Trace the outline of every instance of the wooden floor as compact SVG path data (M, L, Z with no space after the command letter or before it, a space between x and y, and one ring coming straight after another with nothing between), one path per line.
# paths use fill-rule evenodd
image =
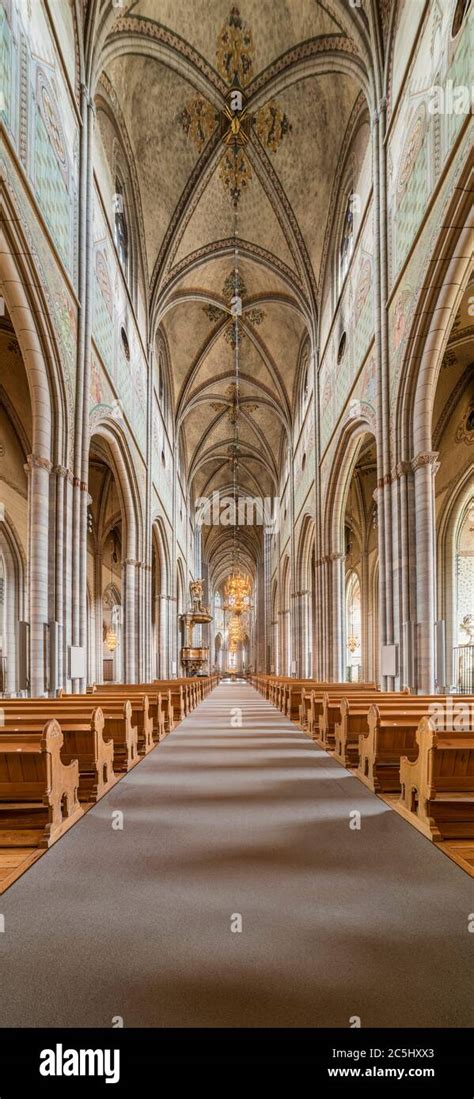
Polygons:
M0 847L0 895L22 875L44 852L38 848L30 847L18 848Z
M459 840L454 840L444 841L433 844L451 859L466 872L469 876L474 877L474 840L470 839L466 840ZM393 809L397 813L397 795L385 794L381 796L383 801ZM405 815L399 814L406 823L410 823ZM430 840L425 837L427 843L431 844Z
M18 842L18 833L13 833L12 838L12 846L0 846L0 896L40 858L45 854L48 849L27 846L27 836L24 837L25 846L19 847L13 845L13 841ZM82 806L85 814L97 803L91 802Z

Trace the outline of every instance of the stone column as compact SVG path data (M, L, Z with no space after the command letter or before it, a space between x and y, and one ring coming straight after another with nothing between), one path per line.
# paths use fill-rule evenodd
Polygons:
M52 466L49 460L35 455L29 455L26 466L28 477L28 577L30 640L30 693L32 697L46 695L46 648L45 643L48 618L48 576L49 544L49 483Z
M345 644L344 615L344 565L345 555L341 553L331 553L329 557L331 573L332 605L331 609L332 633L332 657L331 680L338 682L345 681Z
M99 683L103 683L103 624L104 620L103 599L102 589L103 585L102 573L103 569L103 556L102 549L100 546L96 551L94 561L94 595L95 629L95 657L93 673L93 681Z
M322 681L329 679L329 650L328 597L327 588L328 584L327 567L327 558L318 558L315 562L316 610L316 625L315 640L316 652L313 656L316 678Z
M369 674L370 632L370 601L369 578L368 555L368 530L366 533L366 543L362 549L361 560L361 628L362 635L361 640L361 679L366 680L370 678Z
M435 686L435 647L434 628L436 608L436 558L434 478L439 467L437 452L419 453L412 462L415 479L416 579L416 665L417 669L416 684L419 693L433 693Z
M272 658L272 632L271 615L272 611L271 602L271 546L272 536L271 527L267 530L264 526L263 536L264 576L265 602L265 656L264 663L260 666L256 664L256 670L268 673L269 675Z
M158 655L158 668L154 670L154 676L165 679L170 677L169 658L169 597L165 594L159 594L157 611L159 615L159 623L158 644L159 648Z
M122 563L124 623L123 635L124 639L124 681L128 683L136 683L137 657L137 598L141 574L141 563L131 559L125 559Z
M67 490L68 472L64 466L56 466L52 471L52 479L54 483L55 539L54 554L50 555L52 570L51 582L53 597L50 617L61 626L62 643L59 649L58 658L58 673L57 686L67 689L68 685L67 674L67 643L64 637L66 630L66 607L70 617L71 589L70 583L71 579L70 569L71 553L71 517L68 505L68 494Z

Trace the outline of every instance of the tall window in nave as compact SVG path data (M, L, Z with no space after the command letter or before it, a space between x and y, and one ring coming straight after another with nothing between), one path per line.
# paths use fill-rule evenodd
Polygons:
M115 184L114 207L114 238L123 271L128 283L129 279L129 235L126 211L126 203L124 189L123 185L119 177L116 177Z
M340 292L346 275L348 270L353 250L354 237L353 198L352 191L348 197L345 211L339 254L338 292Z

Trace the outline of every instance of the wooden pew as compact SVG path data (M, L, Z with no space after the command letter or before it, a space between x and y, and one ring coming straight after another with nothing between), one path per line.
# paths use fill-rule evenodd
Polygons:
M125 692L118 687L116 691L107 691L102 694L100 685L93 694L94 702L103 706L106 713L112 702L119 704L128 698L132 708L132 722L137 725L138 737L138 750L140 755L146 755L165 734L163 709L158 694L147 694L143 692ZM77 696L73 698L84 698L88 696Z
M78 798L79 772L77 760L65 765L62 758L63 736L59 723L54 719L47 722L42 729L29 729L26 722L21 731L10 731L4 728L0 731L0 847L49 847L67 831L82 815L83 811Z
M320 736L320 719L323 715L324 695L328 695L335 704L345 695L356 698L369 694L375 699L381 697L381 693L375 684L328 683L330 684L320 684L312 686L310 690L303 690L301 694L300 717L300 723L315 740Z
M62 698L52 699L39 698L31 699L6 699L2 701L6 720L11 724L13 717L22 722L28 712L33 719L40 718L44 721L51 716L68 724L72 721L91 723L95 703L92 696L69 695ZM139 761L138 744L138 730L132 719L132 708L130 700L118 699L102 700L101 707L104 719L104 731L107 736L112 738L114 747L114 771L123 773L131 769Z
M84 722L65 711L60 723L64 744L62 752L62 762L67 765L77 759L79 771L79 801L84 802L97 801L118 781L114 771L114 743L112 738L105 740L103 735L104 727L104 715L99 706L93 710L90 720ZM6 710L5 715L5 723L0 732L1 737L3 729L8 733L21 733L25 723L30 731L36 727L40 732L44 726L44 714L42 718L35 707L31 708L31 700L25 699L19 713Z
M146 694L141 693L133 696L130 700L132 704L132 722L137 725L138 737L138 751L140 755L146 755L154 746L155 741L158 737L158 732L155 733L154 715L156 710ZM93 692L93 700L95 705L103 705L104 712L109 714L112 701L119 704L124 702L130 696L119 689L115 692L104 693L102 697L99 688ZM67 695L62 690L58 692L58 698L68 699L71 705L79 701L91 701L90 695L83 695L79 694Z
M413 702L405 708L391 706L384 708L383 703L373 704L369 707L366 731L359 736L359 758L356 776L374 792L400 792L400 759L403 754L409 759L414 759L417 753L416 740L416 731L420 721L426 710L426 701L422 700L419 704Z
M359 756L359 737L367 731L367 725L368 711L374 699L370 697L345 696L341 698L339 720L335 722L335 758L346 767L357 767ZM462 705L469 705L469 696L451 696L431 695L427 696L411 695L408 688L399 694L390 692L380 694L376 700L385 708L391 703L405 709L413 704L425 703L425 713L436 712L439 718L448 706L448 721L451 708Z
M185 716L185 697L183 685L176 680L158 680L150 684L93 684L91 692L95 695L99 693L101 697L119 695L128 698L142 695L146 693L151 701L154 727L159 728L159 717L160 707L164 712L165 730L170 733L177 722L183 720ZM153 696L156 696L156 714L153 708ZM161 704L158 703L158 697L161 693Z
M474 731L460 732L454 729L439 732L430 718L424 717L420 722L416 734L416 757L411 759L403 755L400 761L400 799L396 804L397 811L431 840L474 839Z

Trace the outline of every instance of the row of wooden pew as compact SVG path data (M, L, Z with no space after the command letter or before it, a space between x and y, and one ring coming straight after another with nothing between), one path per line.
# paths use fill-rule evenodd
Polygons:
M80 818L87 807L98 800L126 773L175 727L217 685L217 675L190 679L161 680L148 684L96 684L88 694L80 695L61 694L56 698L2 699L0 730L0 848L45 848L50 846Z
M381 692L374 683L328 683L260 675L250 677L250 681L271 702L287 716L299 724L343 765L353 769L357 777L374 792L394 797L394 808L433 841L474 838L474 696L412 695L409 691L389 693Z

